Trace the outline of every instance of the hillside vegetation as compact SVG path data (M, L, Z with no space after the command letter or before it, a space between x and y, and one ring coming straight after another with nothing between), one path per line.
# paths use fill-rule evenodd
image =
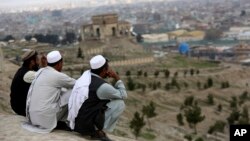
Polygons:
M248 112L248 108L243 108L250 106L250 88L249 83L250 73L250 69L239 65L221 62L211 62L206 60L195 58L190 58L173 53L168 54L162 58L154 58L152 62L133 63L133 59L152 57L152 53L143 49L143 47L128 39L115 39L105 43L95 42L80 43L81 45L56 48L49 47L37 48L35 46L31 48L45 52L57 49L62 51L65 58L65 64L63 71L74 78L78 78L83 71L89 68L88 63L89 58L97 54L102 54L109 58L111 64L119 61L132 60L123 66L115 65L112 68L117 71L125 83L128 90L128 98L126 101L126 109L118 123L117 128L112 135L121 136L127 138L135 138L130 126L132 120L136 111L143 116L142 109L153 101L156 115L152 117L148 118L144 114L144 120L145 124L138 135L138 140L147 141L163 141L167 140L176 141L188 140L192 137L192 140L217 141L225 141L229 140L229 123L249 123ZM5 56L5 72L1 73L0 93L0 111L1 115L6 115L13 114L9 105L9 89L11 81L15 72L19 67L11 62L16 62L15 56L21 54L23 47L17 47L15 48L3 48ZM77 58L78 50L79 46L83 54L83 58ZM196 111L194 115L189 114L191 110ZM193 120L200 116L199 120ZM186 120L191 117L191 120Z

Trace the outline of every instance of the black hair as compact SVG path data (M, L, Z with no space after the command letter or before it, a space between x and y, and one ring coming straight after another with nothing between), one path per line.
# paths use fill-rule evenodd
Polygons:
M33 59L35 62L38 54L35 50L35 54L28 59L23 61L23 66L25 67L29 67L30 64Z
M57 65L59 63L63 61L63 58L60 59L60 60L54 63L49 63L46 65L53 67Z
M103 70L104 69L108 68L108 61L106 60L105 64L101 67L97 69L91 69L91 72L95 74L100 75L100 74Z

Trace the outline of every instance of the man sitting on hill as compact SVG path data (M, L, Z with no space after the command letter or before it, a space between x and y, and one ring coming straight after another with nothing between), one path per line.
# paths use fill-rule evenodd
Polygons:
M23 64L22 65L18 70L15 75L12 81L11 86L10 100L11 106L14 112L19 115L26 116L26 100L29 88L32 80L29 79L30 74L33 74L34 77L34 72L38 70L39 68L39 63L38 54L37 52L33 50L28 50L30 51L25 52L22 57ZM43 67L47 65L46 60L47 59L43 56L41 60L41 66Z
M61 73L63 65L63 59L59 51L51 51L47 56L48 66L39 70L36 74L35 79L33 80L28 92L26 110L27 113L26 116L28 120L28 123L23 125L24 128L30 131L40 133L48 133L52 131L57 125L59 121L65 122L67 120L68 110L68 101L71 91L62 89L72 89L75 83L75 79L70 77L65 74Z
M125 109L125 105L123 99L127 98L126 90L124 85L117 74L109 67L108 62L103 56L97 55L90 60L91 70L85 71L81 77L77 81L74 87L71 95L69 101L69 111L68 120L70 121L70 125L71 129L84 135L90 135L94 139L98 139L104 141L110 141L110 140L103 131L103 129L107 131L112 132L115 127L117 121L120 116ZM116 82L115 87L109 84L103 79L108 77L114 78Z

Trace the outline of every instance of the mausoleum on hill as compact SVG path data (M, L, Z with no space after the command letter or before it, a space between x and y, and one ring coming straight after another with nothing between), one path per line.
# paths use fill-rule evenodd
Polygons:
M92 24L83 25L81 30L81 34L83 41L96 39L100 40L104 40L108 38L113 37L130 36L129 32L130 32L131 25L129 22L125 21L119 21L118 19L118 15L116 14L101 14L103 15L98 15L92 16Z

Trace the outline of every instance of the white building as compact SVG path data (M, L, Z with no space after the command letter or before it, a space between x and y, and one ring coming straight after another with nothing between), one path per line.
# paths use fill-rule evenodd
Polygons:
M240 33L237 37L238 40L250 40L250 31L242 33Z
M224 32L224 38L231 39L245 40L249 40L248 38L248 34L250 31L250 27L231 27L228 32Z

